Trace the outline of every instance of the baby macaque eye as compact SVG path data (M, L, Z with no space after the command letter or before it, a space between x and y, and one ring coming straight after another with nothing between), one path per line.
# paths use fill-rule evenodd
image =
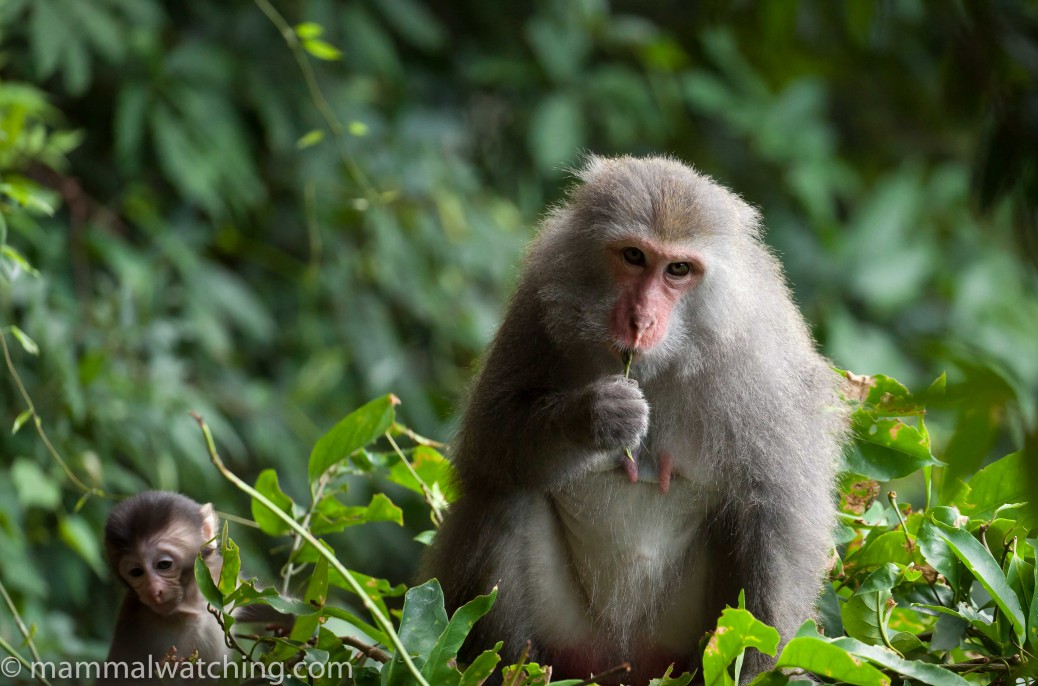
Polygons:
M169 559L163 559L158 561L155 565L156 569L161 570L170 570L173 566L173 561Z
M132 577L139 577L144 574L144 570L139 567L135 567L129 570L128 570L127 574Z
M673 276L682 277L688 275L691 270L689 263L685 262L670 263L667 268L667 273Z
M640 266L645 264L645 258L644 254L640 249L633 247L628 247L623 249L623 257L626 262L631 265Z

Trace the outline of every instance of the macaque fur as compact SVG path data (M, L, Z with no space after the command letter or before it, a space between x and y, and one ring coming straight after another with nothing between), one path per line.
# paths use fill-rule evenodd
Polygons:
M491 613L477 624L461 657L469 659L503 639L505 659L514 661L529 641L530 660L553 665L553 679L586 677L627 661L631 663L630 683L646 683L674 662L677 673L699 666L699 641L744 588L748 609L788 639L812 613L832 546L834 466L846 433L846 412L837 394L839 378L818 352L785 283L780 264L762 243L760 217L745 201L699 172L671 158L588 158L567 201L550 212L526 255L517 289L472 391L452 452L462 490L425 560L424 574L441 580L450 610L498 585L500 594ZM769 667L774 660L751 650L742 672L747 677ZM629 379L624 379L622 357L634 352Z

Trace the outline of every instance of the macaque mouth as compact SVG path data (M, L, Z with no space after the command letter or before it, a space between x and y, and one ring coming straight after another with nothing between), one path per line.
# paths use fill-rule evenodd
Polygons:
M151 610L158 615L167 615L177 608L179 601L174 599L160 603L152 603L148 602L144 604Z

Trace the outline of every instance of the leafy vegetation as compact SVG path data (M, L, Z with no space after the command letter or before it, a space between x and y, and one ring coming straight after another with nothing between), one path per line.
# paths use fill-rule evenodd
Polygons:
M842 464L840 554L818 618L784 648L779 663L847 683L1033 681L1038 643L1034 496L1038 463L1038 301L1036 293L1038 11L1032 3L776 3L729 5L546 0L533 6L384 0L208 3L147 0L8 0L0 4L0 333L6 371L0 415L8 424L0 450L0 649L30 659L95 659L104 654L119 592L104 571L98 544L109 498L151 487L183 491L231 515L224 559L276 587L224 575L207 593L216 606L307 601L292 635L259 641L256 656L270 662L353 660L357 683L477 683L491 670L509 669L515 684L545 682L543 665L501 666L492 650L467 668L452 664L461 637L494 600L482 597L448 619L435 584L404 587L453 494L437 437L449 436L452 408L495 324L529 228L566 183L563 170L584 148L607 154L669 152L688 159L759 204L801 304L827 354L842 368L890 374L853 378L855 447ZM736 607L723 616L699 678L731 684L743 648L773 646L769 629ZM202 416L220 448L219 470L190 411ZM220 475L240 475L259 497Z

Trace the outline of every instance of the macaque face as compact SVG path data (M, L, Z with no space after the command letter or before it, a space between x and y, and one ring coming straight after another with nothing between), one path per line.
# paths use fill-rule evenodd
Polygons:
M187 583L195 583L192 570L195 557L202 542L195 536L192 541L181 532L169 532L163 535L140 543L124 556L117 566L119 574L136 594L143 604L157 614L166 615L175 611L184 598L185 591L183 578L187 577Z
M617 348L638 353L649 351L666 338L673 311L687 294L701 279L705 271L703 258L693 250L655 241L642 236L633 236L610 242L606 249L608 262L614 281L619 287L619 295L613 307L610 318L610 333Z

